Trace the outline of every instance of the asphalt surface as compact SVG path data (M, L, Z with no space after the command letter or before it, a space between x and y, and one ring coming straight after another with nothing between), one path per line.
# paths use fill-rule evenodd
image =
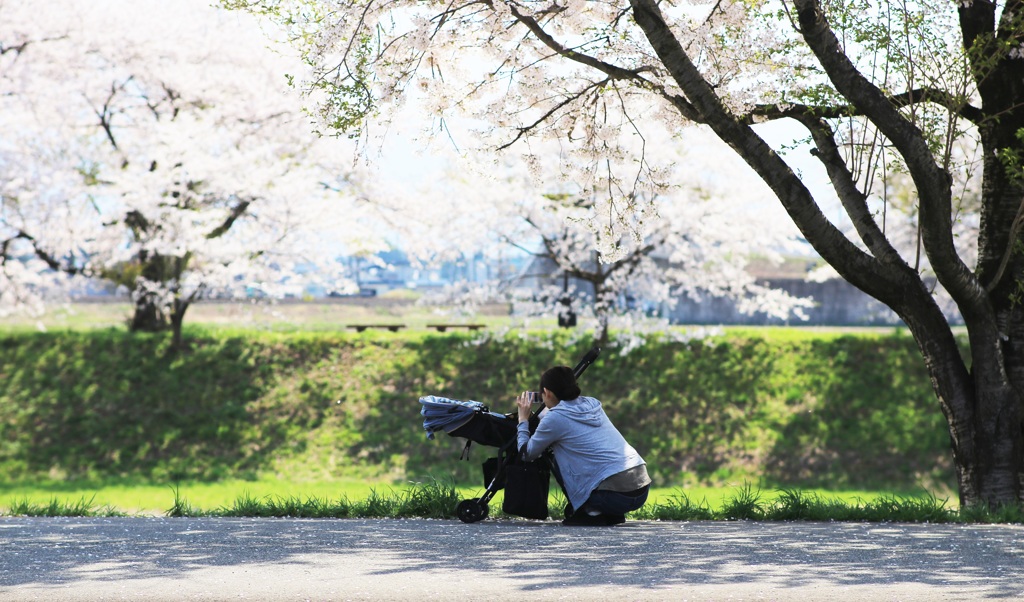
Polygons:
M615 527L565 527L554 521L485 521L469 525L447 520L353 520L126 518L0 518L0 601L193 600L674 600L809 600L906 601L1024 599L1024 526L835 523L715 522L631 522Z

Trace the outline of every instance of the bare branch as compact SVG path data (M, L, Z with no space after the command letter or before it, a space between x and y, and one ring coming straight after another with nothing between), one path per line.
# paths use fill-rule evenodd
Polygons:
M651 69L630 70L619 67L563 46L545 31L536 20L527 15L523 15L516 7L512 5L511 10L516 19L527 27L537 39L563 57L578 63L589 66L606 74L612 79L640 79L640 73Z
M867 196L857 188L855 181L840 153L834 138L834 133L826 122L804 114L797 117L811 133L816 145L814 153L824 166L845 210L850 217L861 239L876 258L886 263L902 263L902 259L898 252L893 248L873 218L866 202Z
M839 92L861 111L896 147L904 159L919 192L924 248L940 281L962 308L977 308L988 307L984 300L984 290L957 253L950 228L951 210L951 176L937 165L924 137L918 128L900 113L887 96L859 72L842 50L838 39L825 20L821 6L817 0L794 0L803 37Z
M5 240L4 251L6 255L7 244L16 239L21 239L29 242L32 246L34 254L45 263L52 270L70 275L76 275L87 273L83 268L64 263L40 246L36 238L22 229L19 229L17 234L11 239Z
M744 119L747 124L760 120L775 120L789 117L797 119L803 115L828 119L865 115L865 113L852 104L821 106L813 106L800 104L782 105L756 105ZM942 106L952 113L976 125L982 122L984 115L981 109L961 101L947 91L931 88L920 88L891 96L889 100L894 107L901 108L922 103L934 103Z

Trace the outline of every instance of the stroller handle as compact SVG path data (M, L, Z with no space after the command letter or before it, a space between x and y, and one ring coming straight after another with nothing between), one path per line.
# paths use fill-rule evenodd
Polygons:
M601 352L601 348L595 346L587 352L573 370L574 376L578 379L585 371L599 356Z

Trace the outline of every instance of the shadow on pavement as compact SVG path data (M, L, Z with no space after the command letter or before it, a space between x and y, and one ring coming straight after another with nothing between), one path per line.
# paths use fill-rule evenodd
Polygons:
M439 520L150 519L146 518L40 519L2 518L0 524L0 592L11 587L73 587L80 583L158 578L188 579L190 573L207 569L270 567L341 572L381 582L420 579L425 575L497 579L520 592L596 587L623 587L642 592L698 585L723 586L761 582L773 588L883 586L909 584L968 594L971 599L1019 597L1024 593L1024 526L896 524L711 522L682 523L632 522L613 528L568 528L554 522L488 521L469 525Z

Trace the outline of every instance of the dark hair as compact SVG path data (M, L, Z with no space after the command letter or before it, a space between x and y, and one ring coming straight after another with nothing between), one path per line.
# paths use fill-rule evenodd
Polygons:
M544 372L541 377L540 384L542 390L545 388L549 390L560 400L569 400L574 399L580 396L581 392L572 369L566 366L555 366Z

